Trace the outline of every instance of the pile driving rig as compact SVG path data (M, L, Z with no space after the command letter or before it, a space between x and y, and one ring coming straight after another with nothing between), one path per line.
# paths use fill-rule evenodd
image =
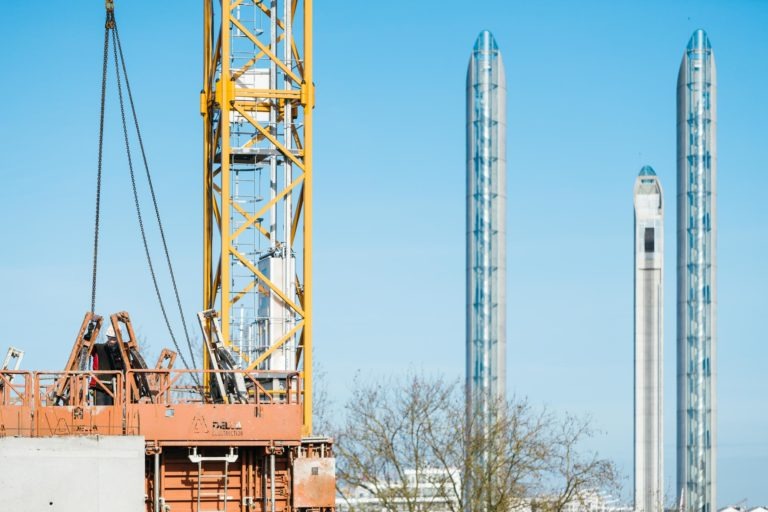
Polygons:
M335 461L330 438L312 436L312 270L311 266L312 192L312 0L204 0L203 86L199 104L204 123L204 237L203 310L198 316L202 334L202 368L174 368L177 356L186 363L174 336L176 351L164 348L154 368L147 367L127 312L112 314L107 321L95 313L95 273L91 310L84 317L63 371L24 371L5 365L0 371L0 477L4 484L4 504L11 510L91 510L165 512L277 512L333 510L335 499ZM133 173L124 111L132 113L153 200L155 200L111 0L106 2L104 77L111 39L132 181ZM175 290L175 284L156 202L155 209ZM134 194L145 246L146 240L134 184ZM131 109L123 108L123 86ZM102 88L102 134L104 97L105 77ZM157 284L147 250L153 282Z

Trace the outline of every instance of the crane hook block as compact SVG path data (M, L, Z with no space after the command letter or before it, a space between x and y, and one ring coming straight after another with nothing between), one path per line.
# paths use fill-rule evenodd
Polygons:
M83 337L83 339L87 341L91 341L92 335L94 330L96 326L95 322L91 321L88 325L86 332Z
M105 6L107 15L106 17L105 28L109 30L115 28L114 9L114 0L105 0Z

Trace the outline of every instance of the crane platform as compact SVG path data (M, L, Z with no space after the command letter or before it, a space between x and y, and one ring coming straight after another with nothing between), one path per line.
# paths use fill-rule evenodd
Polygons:
M301 378L297 372L269 372L234 370L205 371L162 369L119 372L78 371L56 372L5 370L0 372L0 453L5 445L3 439L36 438L41 442L36 452L45 451L45 439L58 438L62 440L49 455L60 458L67 449L66 439L120 436L141 439L146 457L143 493L147 511L244 511L285 512L306 507L314 509L333 508L335 493L334 462L330 439L301 437ZM244 379L250 391L243 403L212 403L201 398L193 382L193 373L211 383L217 374L232 376L237 373ZM1 465L0 480L5 472L31 475L40 470L38 458L27 464ZM62 495L43 482L36 491L43 501L61 502ZM95 406L91 398L94 385L110 396L112 404ZM136 382L143 377L152 383L150 396L141 397ZM259 382L281 379L285 385L279 393L267 389ZM61 401L52 394L62 380L67 380L67 400ZM84 474L64 474L57 477L78 486ZM73 449L82 454L82 441L72 441ZM58 481L55 489L70 489Z

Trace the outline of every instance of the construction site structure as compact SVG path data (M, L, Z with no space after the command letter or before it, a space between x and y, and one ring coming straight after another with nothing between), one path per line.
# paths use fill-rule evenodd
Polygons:
M18 370L20 366L23 359L24 353L22 350L13 347L9 347L4 360L2 367L0 369L4 371L10 369L14 370ZM10 366L13 365L13 368Z
M153 368L144 362L129 314L121 311L105 319L91 311L84 316L63 371L24 371L6 361L0 372L0 477L4 484L4 506L11 510L197 512L333 510L335 499L335 464L331 439L312 435L311 254L311 159L313 91L312 78L312 0L245 1L241 0L204 0L203 84L200 107L204 123L204 250L203 310L198 315L202 337L203 368L174 368L178 353L164 348ZM109 30L117 31L112 2L108 0L105 42L105 73Z
M205 0L204 81L200 108L204 119L204 308L220 311L222 340L235 351L242 368L276 371L300 371L304 385L302 431L306 436L312 432L312 265L312 111L314 104L312 53L312 2L252 2L222 0L220 12L215 12L212 0ZM207 354L204 367L210 367Z

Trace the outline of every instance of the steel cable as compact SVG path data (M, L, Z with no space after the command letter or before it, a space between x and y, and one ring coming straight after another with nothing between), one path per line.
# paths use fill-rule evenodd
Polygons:
M102 74L100 108L100 121L98 143L98 154L97 173L96 196L93 253L92 277L91 300L90 311L93 315L95 311L97 280L98 247L99 239L100 207L103 152L103 141L105 114L105 106L107 75L108 61L109 36L110 26L114 23L113 12L107 11L105 24Z
M138 194L133 166L128 132L125 115L125 109L122 90L122 84L115 31L112 32L113 45L113 52L115 63L115 67L122 126L134 201L136 211L145 254L157 299L160 307L163 318L173 343L185 367L190 368L183 353L180 348L173 331L160 291L156 275L150 253L143 221ZM193 374L193 378L199 387L199 383L197 377Z
M123 71L123 76L135 127L149 189L163 247L165 257L170 276L175 297L186 340L192 359L193 367L197 367L194 355L194 352L188 330L173 269L158 205L144 146L128 76L117 24L114 28L114 38L115 46L120 59L120 65Z

